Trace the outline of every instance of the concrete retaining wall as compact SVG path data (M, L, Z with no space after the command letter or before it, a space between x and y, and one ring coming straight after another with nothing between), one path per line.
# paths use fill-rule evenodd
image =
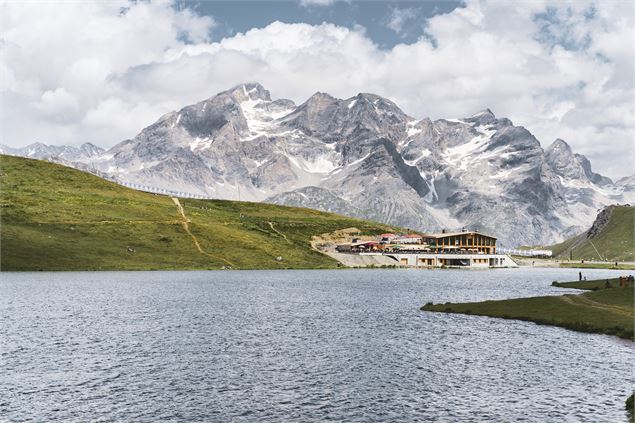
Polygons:
M445 266L479 268L506 267L519 267L508 255L500 254L427 254L423 253L419 254L404 254L388 253L384 254L378 253L363 253L358 256L379 256L392 257L398 265L412 267L438 267Z

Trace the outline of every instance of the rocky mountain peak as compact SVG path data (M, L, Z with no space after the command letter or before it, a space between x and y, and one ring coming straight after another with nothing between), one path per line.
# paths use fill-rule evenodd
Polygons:
M324 112L332 111L340 106L341 101L325 93L317 92L311 96L308 100L301 104L296 111L296 113L304 111L305 112L312 116L319 115Z
M569 145L560 138L544 150L530 131L486 109L464 119L417 120L407 116L394 102L375 94L361 93L344 100L318 91L298 107L290 100L279 99L272 101L270 93L259 83L244 83L210 98L167 114L133 138L125 141L92 159L85 159L98 149L89 142L80 147L82 154L75 154L78 148L32 145L19 151L0 146L0 151L32 157L55 157L74 166L84 166L120 181L198 194L214 198L235 199L239 188L242 200L257 201L266 200L333 211L402 226L431 231L476 224L497 234L502 245L547 244L578 233L590 225L598 208L610 203L633 202L635 198L635 178L597 187L608 179L593 173L587 157L573 154Z
M574 159L574 155L572 150L568 143L558 137L551 145L545 149L545 157L548 163L550 163L553 167L557 168L561 168L570 167L578 162Z
M41 142L36 142L26 146L26 148L33 149L48 149L49 147L49 146Z
M79 151L83 154L90 156L101 154L106 151L104 149L91 143L92 142L86 142L79 147Z
M581 166L587 178L594 183L601 185L606 185L614 183L610 178L593 172L592 169L591 164L589 160L586 156L579 154L574 155L575 158Z
M569 144L565 141L559 138L558 138L547 148L546 152L550 152L553 154L560 154L573 155L572 150Z
M0 152L13 155L33 158L38 159L54 160L66 163L69 162L83 162L88 161L105 152L103 148L99 147L87 142L78 147L63 145L48 145L41 142L36 142L21 148L13 148L0 145Z
M476 126L482 126L496 123L497 121L496 117L492 111L488 108L476 113L469 117L463 119L464 121L475 125Z
M394 106L396 106L391 101L384 98L378 95L370 93L358 93L356 96L350 99L349 100L353 99L367 101L365 102L371 103L375 103L375 104L380 102L384 104L390 104Z
M338 137L339 128L341 127L341 112L345 107L342 100L337 99L325 93L317 92L293 111L289 114L281 119L281 123L292 130L297 129L301 130L309 134L330 134L329 141Z
M359 93L358 95L346 100L347 107L353 114L357 112L369 112L376 115L389 115L399 121L411 120L394 102L375 94L365 93Z
M472 115L471 118L488 118L492 119L496 118L496 117L492 111L488 108L485 109L480 111Z
M271 97L270 92L263 87L260 83L254 82L244 83L234 87L225 92L232 96L236 101L240 103L251 100L252 101L262 100L263 101L271 101Z
M386 137L394 141L403 133L405 123L413 120L400 110L398 106L389 100L374 94L362 93L345 100L339 99L325 93L317 92L306 101L289 114L279 119L278 124L290 130L299 130L310 136L317 137L326 143L341 142L356 142L356 140Z
M571 148L564 140L557 138L545 151L545 160L557 175L561 176L568 179L579 179L586 180L587 178L583 168L575 157Z
M336 102L339 100L327 93L320 92L316 92L310 97L307 100L304 104L313 105L311 104L316 104L331 103Z

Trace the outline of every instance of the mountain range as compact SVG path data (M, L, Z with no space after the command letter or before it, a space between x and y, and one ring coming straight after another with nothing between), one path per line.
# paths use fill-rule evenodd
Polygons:
M47 145L41 142L37 142L21 148L14 148L3 145L0 145L0 153L10 155L37 159L73 163L89 162L93 159L103 154L106 150L89 142L85 143L78 147L68 146Z
M3 153L61 162L121 182L224 199L236 199L299 206L369 219L418 230L433 231L466 227L494 234L504 246L550 244L582 232L593 222L598 210L609 204L632 202L635 197L634 176L615 181L593 172L590 161L583 155L575 154L565 141L558 139L545 149L529 131L505 118L498 118L488 109L462 119L417 119L407 115L393 102L378 95L362 93L347 99L339 99L324 93L316 93L299 106L287 99L272 99L269 91L256 82L240 85L203 101L164 115L133 138L123 141L106 151L89 143L77 148L33 144L22 149L0 148Z

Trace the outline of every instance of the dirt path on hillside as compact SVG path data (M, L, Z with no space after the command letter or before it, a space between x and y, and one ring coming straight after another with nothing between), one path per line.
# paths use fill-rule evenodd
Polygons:
M622 307L620 306L601 303L588 298L582 295L581 294L578 298L579 301L592 307L604 309L608 311L611 310L614 312L625 315L631 318L635 317L635 312L627 307Z
M215 259L220 260L230 265L230 266L234 266L233 263L223 258L209 253L203 250L197 238L191 231L189 227L190 220L186 216L183 208L178 198L174 197L170 197L176 206L178 211L182 218L181 224L184 229L191 238L198 251L202 254Z
M614 313L623 315L631 318L635 317L635 314L630 310L624 307L610 305L597 302L581 295L576 295L566 294L560 298L565 302L569 304L584 307L590 307L595 308Z
M291 241L287 238L285 234L276 229L271 221L269 221L267 222L273 231L283 237L287 243L291 243Z

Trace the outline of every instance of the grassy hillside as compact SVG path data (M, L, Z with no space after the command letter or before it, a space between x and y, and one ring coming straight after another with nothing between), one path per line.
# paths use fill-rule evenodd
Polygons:
M335 260L312 249L309 242L312 236L345 228L356 227L365 234L374 234L397 229L380 224L307 209L243 202L180 199L185 220L174 201L169 197L132 190L80 171L46 162L2 155L0 159L0 215L1 219L0 266L1 270L75 270L216 269L226 266L245 269L262 268L330 268L339 265Z
M598 232L587 238L587 232L555 245L544 248L553 250L555 257L565 259L571 258L575 260L601 260L606 259L610 261L635 261L635 234L634 230L635 222L635 207L629 206L611 206L608 222L598 226Z

